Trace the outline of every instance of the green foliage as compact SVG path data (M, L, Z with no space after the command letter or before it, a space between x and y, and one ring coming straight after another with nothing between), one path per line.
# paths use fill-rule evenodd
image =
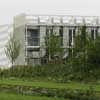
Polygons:
M56 36L56 33L50 33L52 34L48 34L45 39L46 49L46 53L49 61L57 59L55 58L58 57L56 58L61 59L61 57L63 53L63 48L61 46L61 37L60 36Z
M68 62L72 68L72 70L71 68L72 73L76 73L73 75L76 75L79 80L86 79L86 78L88 79L89 77L94 78L92 77L98 78L98 73L97 75L98 71L96 70L100 70L100 51L99 53L100 49L100 39L99 37L94 40L92 40L86 31L86 26L82 26L79 30L80 31L76 34L78 34L75 38L74 43L75 43L73 48L70 49L71 53L73 53L71 57L70 57Z
M13 71L13 73L12 74L11 69L3 70L0 71L0 76L3 77L11 77L25 78L23 77L32 78L37 78L35 77L43 78L45 77L46 79L55 81L60 82L67 82L72 80L85 81L91 81L98 80L100 77L100 41L100 37L94 40L90 40L92 39L86 34L88 34L86 31L86 26L82 26L79 30L78 34L75 38L74 43L75 43L73 48L69 48L69 50L72 55L67 59L67 63L65 64L60 63L61 58L63 58L59 55L62 55L63 51L63 48L61 48L60 39L60 37L55 35L56 34L51 34L50 36L46 37L46 46L48 59L53 61L59 62L57 63L56 63L38 66L16 66ZM56 57L58 57L57 61L56 58ZM12 38L11 40L13 40ZM15 45L15 42L14 43Z
M7 91L11 93L14 92L12 93L16 93L24 95L34 95L43 96L50 97L63 98L67 98L71 100L99 100L99 97L96 96L96 92L92 89L94 88L91 89L91 88L88 90L82 91L84 90L74 89L75 90L67 89L61 89L57 88L59 89L55 88L47 88L43 87L45 88L37 87L27 86L23 85L25 86L19 85L21 86L17 85L12 85L8 84L10 85L4 85L6 84L2 85L1 83L0 89L3 89L2 93L3 91Z
M88 46L88 54L87 61L89 64L89 66L90 64L93 69L92 65L93 66L96 66L93 68L97 68L100 67L100 37L99 37L95 40L94 40L93 44L92 42L90 46Z
M69 75L70 71L69 73L68 68L66 65L62 65L61 63L61 65L57 64L48 64L50 65L36 66L32 67L34 66L15 66L13 70L13 72L13 74L11 69L9 69L1 70L0 73L0 77L11 77L26 78L24 77L29 78L34 78L39 77L40 78L44 78L44 77L49 80L59 81L63 81L62 82L67 80L66 76Z
M31 96L18 94L10 93L0 93L0 100L12 100L10 99L15 100L66 100L62 98L55 98L43 96Z

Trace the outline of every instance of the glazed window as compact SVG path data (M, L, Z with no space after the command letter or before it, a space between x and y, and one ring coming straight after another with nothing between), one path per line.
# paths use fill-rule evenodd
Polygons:
M39 30L37 29L27 29L28 38L27 36L28 44L28 46L39 46L40 45L40 41L39 43L40 39L39 36L40 38L39 34Z
M91 29L91 37L94 41L97 37L98 35L98 30L96 29Z
M69 29L69 46L73 46L74 42L75 34L75 29Z

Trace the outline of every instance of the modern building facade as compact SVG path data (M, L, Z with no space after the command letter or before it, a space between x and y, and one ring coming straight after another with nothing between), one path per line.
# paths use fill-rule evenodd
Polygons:
M45 38L49 31L50 34L51 33L55 32L57 33L56 35L60 36L62 39L62 47L66 49L74 45L74 36L77 35L79 27L83 25L86 25L89 36L93 39L100 35L100 17L93 16L84 16L86 17L80 16L71 16L49 15L51 16L45 15L32 15L22 14L15 17L14 18L14 22L13 26L14 30L13 32L16 37L16 39L20 40L20 41L22 45L21 51L20 55L16 61L15 64L19 65L23 65L32 64L32 65L37 64L41 64L42 59L44 58L46 54L45 43Z
M46 55L45 38L48 33L56 33L57 36L60 36L62 41L61 46L66 49L73 46L74 44L74 36L77 35L79 27L83 26L81 25L86 25L88 33L88 34L92 39L96 39L97 36L100 36L100 17L92 16L75 16L57 15L32 15L22 14L17 16L16 17L15 15L14 20L12 25L0 25L0 66L4 67L8 67L12 65L11 64L6 56L5 51L5 46L7 43L9 39L10 33L13 33L18 41L20 41L21 45L21 49L20 54L18 58L15 63L15 65L25 65L30 64L34 65L43 63L43 61ZM64 58L68 56L68 52L65 52Z

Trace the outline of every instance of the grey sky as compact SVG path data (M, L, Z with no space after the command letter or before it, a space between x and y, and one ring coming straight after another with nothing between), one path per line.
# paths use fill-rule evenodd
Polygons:
M39 14L47 14L51 15L50 14L54 15L54 14L58 15L62 14L67 15L79 15L86 16L84 15L95 16L100 16L100 0L0 0L0 24L4 24L11 23L13 19L13 15L14 16L21 13Z

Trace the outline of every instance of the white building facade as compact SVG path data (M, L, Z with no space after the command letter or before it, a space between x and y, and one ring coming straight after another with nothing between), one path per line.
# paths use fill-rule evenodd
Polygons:
M19 56L15 62L15 65L25 65L32 64L30 65L43 64L41 63L45 62L46 52L45 42L45 38L48 33L52 33L56 32L57 33L56 35L60 36L62 40L61 46L66 49L73 46L74 44L74 36L77 35L79 27L83 25L86 25L89 36L93 39L96 39L97 36L100 36L100 17L96 16L70 16L62 15L64 16L56 15L34 15L20 14L22 15L15 16L14 19L13 25L1 25L0 28L0 66L4 66L6 67L11 66L11 64L5 54L5 46L9 38L10 33L13 33L18 41L20 41L21 45L20 55ZM67 54L65 54L65 57L69 55Z
M44 58L46 54L45 43L45 38L49 31L51 33L56 32L57 34L57 35L61 36L62 40L62 47L66 49L67 48L68 48L74 44L74 36L77 35L78 28L83 25L86 25L89 36L93 39L94 39L98 36L100 36L100 17L92 16L84 16L86 17L80 16L71 16L49 15L51 16L45 15L32 15L22 14L20 15L15 17L14 20L14 34L15 34L17 39L21 41L22 46L21 53L17 60L15 64L22 65L32 64L33 65L37 64L41 64L43 59Z

